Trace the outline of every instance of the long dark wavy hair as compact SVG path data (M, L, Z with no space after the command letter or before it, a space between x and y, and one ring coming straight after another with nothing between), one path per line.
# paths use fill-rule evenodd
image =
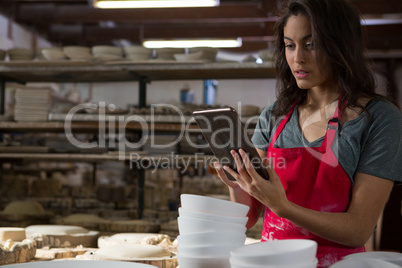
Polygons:
M304 101L307 95L307 90L299 88L286 60L285 54L284 33L284 28L290 16L297 15L305 15L310 19L314 45L316 49L318 63L321 68L325 68L334 74L334 81L337 81L342 97L340 107L362 107L358 103L359 97L366 96L376 98L380 96L375 93L375 81L372 68L365 51L363 41L363 36L360 21L360 16L356 9L349 4L346 0L289 0L284 6L280 16L275 26L275 30L277 38L276 43L276 49L274 57L276 63L277 79L277 105L274 106L273 115L277 117L286 114L297 100ZM328 63L324 67L323 62Z

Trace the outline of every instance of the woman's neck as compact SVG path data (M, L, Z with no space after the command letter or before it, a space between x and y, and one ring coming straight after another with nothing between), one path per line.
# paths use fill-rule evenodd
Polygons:
M307 96L305 101L305 105L312 107L320 108L332 103L338 99L340 95L339 91L337 90L333 90L313 89L309 89L307 93Z

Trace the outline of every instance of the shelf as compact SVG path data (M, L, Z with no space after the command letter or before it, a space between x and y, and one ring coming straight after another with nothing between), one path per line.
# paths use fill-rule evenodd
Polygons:
M138 152L126 153L123 155L119 155L119 153L100 154L58 153L0 153L0 162L4 161L17 160L46 161L46 160L57 161L69 161L74 162L78 161L85 162L93 162L116 161L143 161L141 162L148 161L151 163L159 163L160 159L164 159L172 164L178 165L182 163L186 163L200 161L208 161L214 158L212 155L188 155L166 154L162 154L158 155L154 154L149 154L145 152L139 151Z
M65 132L65 122L0 122L0 132L28 132L32 133L45 132ZM176 132L180 132L185 130L196 131L200 128L193 124L185 126L179 123L153 123L151 126L151 123L147 123L148 131L153 130L157 131ZM89 132L91 133L99 131L99 122L94 121L92 122L71 122L71 130L76 133L84 133ZM126 130L137 131L144 130L142 125L137 122L129 122L125 127ZM109 130L109 123L105 123L105 130ZM117 122L114 129L119 130Z
M9 80L24 82L24 81L37 82L101 82L124 81L136 81L143 77L150 80L192 80L215 79L244 79L275 78L275 70L270 62L259 64L251 62L240 63L236 62L228 62L194 63L171 61L162 61L145 63L143 62L119 62L104 64L97 64L89 62L70 62L66 61L58 62L28 62L6 62L0 63L0 77Z
M198 133L200 131L192 116L185 116L183 117L171 115L166 116L160 115L155 116L147 115L137 115L141 118L141 122L146 123L148 131L152 130L170 132L182 132L182 131ZM16 122L0 121L0 132L64 132L66 125L66 114L50 114L49 119L58 121L38 122ZM71 121L71 130L74 132L98 132L100 127L100 121L104 123L105 130L108 130L110 125L109 117L102 116L91 114L76 114ZM143 125L137 121L129 121L125 126L125 130L137 131L144 130ZM110 116L115 123L115 129L119 130L119 120L116 118L120 117L123 124L127 120L134 115L119 115L117 116ZM253 117L246 117L242 118L243 122L247 122L248 126L255 126L258 119L258 115Z

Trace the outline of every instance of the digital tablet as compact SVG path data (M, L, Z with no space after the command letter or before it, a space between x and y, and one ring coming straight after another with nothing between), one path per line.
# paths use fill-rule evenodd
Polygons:
M204 137L210 146L213 153L222 166L227 165L237 171L235 161L230 152L233 149L237 151L241 148L248 154L251 162L259 175L266 179L269 178L268 173L256 149L253 145L243 123L237 113L233 108L229 107L227 108L213 109L197 111L193 111L193 116L201 131ZM225 171L228 179L235 180L229 173Z

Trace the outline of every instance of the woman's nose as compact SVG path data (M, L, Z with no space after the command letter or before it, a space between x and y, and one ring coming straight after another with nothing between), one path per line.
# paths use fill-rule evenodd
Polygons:
M295 63L304 63L305 61L305 57L304 52L302 48L298 47L295 51L295 55L294 60L295 58Z

